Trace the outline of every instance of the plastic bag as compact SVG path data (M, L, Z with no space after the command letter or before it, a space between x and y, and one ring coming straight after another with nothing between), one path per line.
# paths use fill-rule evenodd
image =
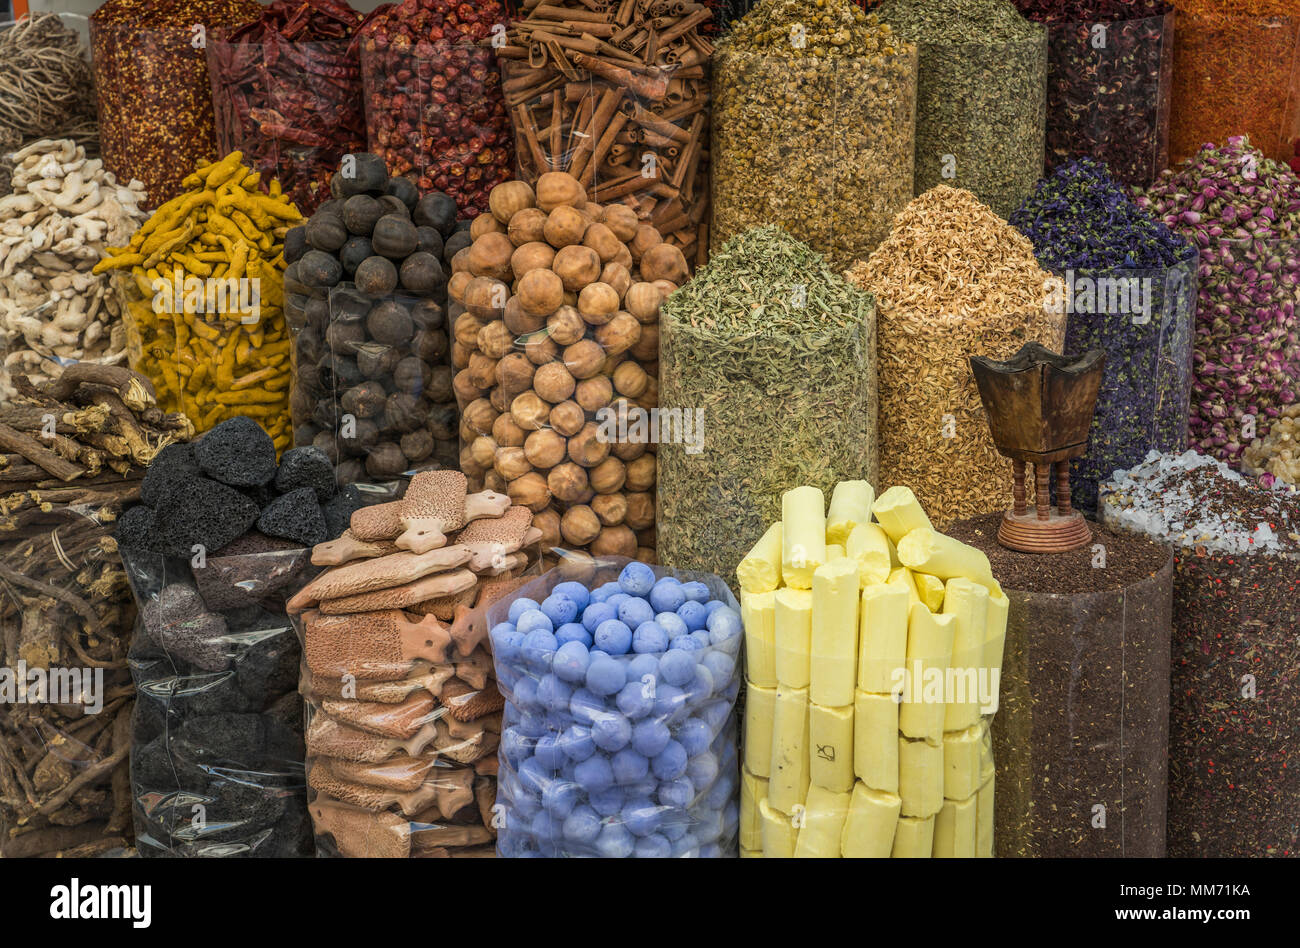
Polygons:
M609 857L736 856L739 819L736 702L740 681L737 664L743 634L734 595L716 575L672 571L617 557L591 559L578 553L484 610L479 617L491 631L499 686L506 700L501 746L499 855L510 857L595 856ZM565 621L554 625L565 641L554 651L557 635L524 631L542 616L544 608ZM614 590L634 590L618 605L627 623L596 618L616 614L613 606L596 609ZM694 646L668 648L671 632L695 639ZM713 621L706 603L717 602L731 619ZM609 654L588 661L588 641ZM664 613L677 612L680 629L669 629Z
M133 838L128 760L134 691L127 669L127 651L136 612L111 530L128 489L103 487L105 500L97 505L29 504L0 516L4 539L0 547L0 858L101 855L129 847Z

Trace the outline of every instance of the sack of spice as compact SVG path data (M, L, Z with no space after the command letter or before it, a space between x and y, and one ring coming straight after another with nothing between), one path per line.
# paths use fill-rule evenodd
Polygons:
M870 253L888 233L891 220L913 195L913 169L917 106L916 48L847 0L766 0L741 19L718 45L714 60L713 221L710 237L713 252L748 228L774 223L825 256L836 269Z
M1019 10L1029 19L1047 25L1049 43L1046 127L1046 168L1048 173L1073 157L1089 156L1105 162L1117 179L1134 186L1147 186L1169 165L1169 133L1175 37L1173 7L1165 0L1014 0Z
M182 191L189 168L212 159L217 152L211 89L205 50L209 31L221 27L231 27L257 19L264 8L255 0L107 0L90 16L90 37L99 122L101 152L106 168L122 180L138 179L144 183L149 207L158 207Z
M1062 164L1050 177L1043 179L1008 220L1032 241L1039 263L1063 279L1061 303L1067 314L1065 350L1075 354L1098 348L1106 352L1105 370L1093 417L1087 454L1071 462L1071 494L1074 508L1095 513L1098 483L1116 470L1136 465L1151 450L1177 453L1187 449L1194 318L1196 301L1197 247L1139 208L1103 165L1089 158Z
M580 179L593 202L626 204L694 262L702 263L708 250L708 139L709 89L707 65L714 46L700 34L711 22L710 10L702 5L665 2L611 4L605 11L594 11L579 0L560 0L532 7L526 17L511 26L508 45L501 50L505 97L514 125L522 179L532 182L547 171L565 171Z
M481 610L476 620L492 642L497 677L506 702L501 732L498 854L504 857L715 858L735 856L739 820L736 703L740 682L737 664L744 635L736 601L727 584L713 574L673 571L620 557L590 558L579 554Z
M277 465L275 444L255 420L239 416L216 427L192 444L168 446L158 455L139 489L142 503L125 511L116 533L141 616L129 656L139 697L133 722L132 767L138 848L148 856L283 856L311 854L303 769L302 706L297 690L300 651L284 603L310 570L308 547L339 535L361 502L355 488L336 491L330 460L313 447L286 451Z
M283 312L283 244L287 231L302 218L273 180L263 195L259 174L248 169L237 151L216 162L201 164L182 182L183 192L158 208L124 247L108 247L92 273L118 270L131 366L154 380L162 407L186 412L201 432L240 415L262 419L281 452L292 445L288 392L292 375L290 342Z
M367 17L358 37L363 78L369 150L384 157L391 174L411 177L422 194L436 190L451 194L463 214L470 218L486 210L490 189L511 177L514 165L513 138L501 88L501 80L495 49L478 46L498 27L505 28L508 18L500 0L480 0L474 5L447 0L404 0L397 4L386 4Z
M1005 360L1029 340L1062 352L1065 326L1064 307L1058 305L1061 281L1039 267L1030 241L967 192L940 185L913 200L896 220L890 237L868 259L855 264L847 274L849 280L873 294L878 308L880 421L880 482L909 484L937 525L1006 506L1012 463L997 452L968 362L970 354Z
M294 336L295 383L291 402L295 444L317 446L335 463L340 483L380 482L424 467L455 467L458 455L457 412L448 353L447 280L453 257L472 241L467 222L456 223L456 202L446 193L434 192L420 196L409 178L388 176L381 156L360 153L346 156L330 182L335 196L321 205L308 222L286 234L285 314Z
M1286 166L1268 159L1245 138L1236 136L1220 147L1209 143L1179 168L1167 170L1152 187L1138 194L1137 203L1200 248L1199 297L1196 319L1190 426L1191 446L1236 466L1247 443L1267 435L1283 409L1297 402L1300 378L1300 349L1294 320L1300 275L1300 178Z
M491 491L468 494L466 476L453 470L416 473L402 499L357 511L340 539L314 547L312 564L332 567L297 592L287 603L305 652L300 688L308 703L306 739L310 809L320 854L352 857L490 856L500 821L495 811L497 762L503 700L497 689L488 632L470 613L516 590L535 557L540 532L532 527L530 511Z
M902 40L916 44L918 51L918 88L915 151L915 194L920 194L941 183L968 190L999 215L1006 216L1022 200L1042 172L1044 151L1047 50L1045 29L1022 18L1008 0L884 0L875 13Z
M142 186L136 181L121 185L98 159L88 159L84 148L69 139L35 141L13 154L12 192L0 199L0 350L7 350L0 373L0 399L12 398L15 393L9 373L22 373L35 383L58 377L67 365L79 362L118 364L126 361L126 333L119 299L109 276L91 273L107 246L126 242L144 219Z
M1295 809L1300 797L1300 772L1291 756L1300 746L1300 662L1295 649L1300 610L1295 590L1300 580L1300 500L1294 492L1273 491L1240 475L1213 458L1189 451L1181 455L1151 453L1137 468L1119 472L1101 488L1101 522L1114 529L1139 533L1174 548L1173 648L1168 763L1168 856L1173 857L1252 857L1294 855L1300 845Z
M0 584L0 857L93 856L129 847L133 840L128 762L134 690L126 667L135 609L113 532L123 508L138 497L142 476L162 446L191 437L194 429L183 416L161 414L146 379L121 366L74 365L57 380L36 385L20 374L13 379L18 393L0 406L0 471L5 490L0 495Z
M262 175L263 188L274 178L302 213L309 214L328 196L329 179L344 154L364 149L366 137L359 58L351 38L364 17L339 0L275 0L257 21L231 29L217 29L207 44L218 153L243 152L251 168Z
M732 582L737 564L770 522L779 517L782 493L805 483L829 491L840 479L876 478L876 328L873 300L832 270L823 257L775 225L748 230L729 241L690 282L664 302L658 459L661 561L674 568L713 572Z
M491 193L490 212L474 220L475 243L453 257L449 288L455 392L461 408L461 468L475 486L502 492L532 510L546 547L588 548L595 555L620 555L653 561L656 555L654 484L660 416L658 411L659 308L690 276L684 254L624 204L601 205L588 201L580 181L565 172L547 172L532 186L519 180L497 186Z

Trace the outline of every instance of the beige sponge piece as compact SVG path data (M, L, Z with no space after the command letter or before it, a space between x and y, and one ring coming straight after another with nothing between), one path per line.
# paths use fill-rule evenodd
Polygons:
M319 602L402 585L433 573L444 572L463 566L471 557L470 551L464 547L453 546L432 550L422 554L402 552L336 567L317 577L288 601L287 608L290 614L297 614Z
M411 851L411 823L397 814L385 811L375 813L332 800L325 796L319 796L309 807L313 820L315 833L319 836L332 836L340 854L349 858L409 858Z
M402 585L348 596L323 600L319 605L319 610L324 614L345 614L387 609L400 609L445 596L454 595L472 589L477 581L475 574L467 569L459 569L451 572L435 573Z
M398 547L416 552L423 552L447 545L447 534L460 528L464 523L467 488L467 477L458 470L423 471L413 477L402 500L399 516L404 531L395 539Z
M408 677L416 660L422 659L437 665L446 663L451 641L450 629L435 617L427 616L415 623L401 610L385 610L343 615L325 615L314 612L307 614L304 624L304 656L311 672L328 677L379 680L398 680Z

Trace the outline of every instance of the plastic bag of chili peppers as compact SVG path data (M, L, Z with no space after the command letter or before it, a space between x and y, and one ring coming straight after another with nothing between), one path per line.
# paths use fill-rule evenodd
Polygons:
M473 217L487 209L487 195L493 186L511 177L514 166L513 135L504 101L495 49L476 45L508 22L508 15L499 0L457 4L448 0L404 0L399 4L379 8L360 31L359 44L364 88L369 150L385 157L390 174L412 177L421 193L437 190L452 195L463 215Z
M218 145L222 155L239 149L264 183L276 178L303 214L310 214L328 195L328 180L343 154L364 149L365 131L359 59L351 40L364 17L338 0L276 0L255 23L217 32L207 47Z

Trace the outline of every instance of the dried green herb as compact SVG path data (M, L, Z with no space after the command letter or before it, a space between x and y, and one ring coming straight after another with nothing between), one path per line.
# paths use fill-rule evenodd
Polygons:
M659 558L673 568L708 570L731 582L738 562L771 522L781 517L781 493L807 483L829 492L840 479L877 479L875 310L873 298L830 269L822 256L773 225L750 230L730 240L689 283L671 295L661 310L660 410L690 412L698 424L695 444L660 444L658 450Z
M1047 29L1023 19L1008 0L885 0L877 14L904 39L918 44L919 72L915 160L915 194L920 194L940 183L969 190L1001 216L1007 216L1032 188L1044 165L1047 64Z

